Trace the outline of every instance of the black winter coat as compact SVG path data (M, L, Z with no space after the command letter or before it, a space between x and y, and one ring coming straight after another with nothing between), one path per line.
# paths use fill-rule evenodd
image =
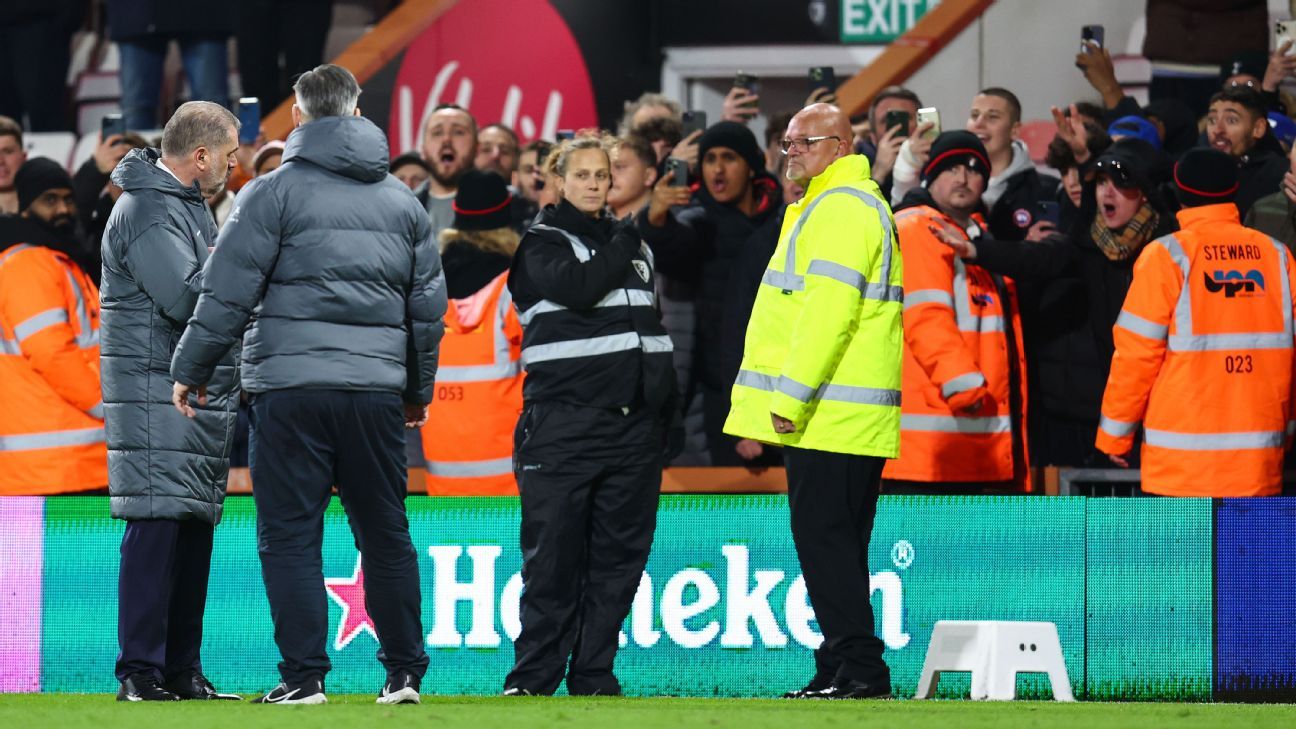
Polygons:
M243 337L243 384L251 394L284 389L324 389L399 393L407 404L430 403L447 300L439 253L426 214L411 192L388 172L388 150L384 133L364 117L327 117L304 124L290 134L280 168L249 183L238 196L207 270L201 297L171 366L176 381L193 385L209 381L214 364Z
M1039 220L1039 202L1056 200L1061 180L1050 175L1041 174L1033 169L1027 169L1010 177L1004 192L995 203L989 214L987 221L991 233L996 240L1024 241L1030 227Z
M105 411L112 516L124 519L200 519L214 524L220 520L239 397L237 351L222 353L209 380L207 405L196 406L197 416L189 420L171 405L173 379L170 373L171 358L197 302L202 280L202 268L217 237L216 225L197 186L185 187L168 171L157 167L157 149L132 150L114 171L111 179L125 191L114 208L104 232L101 295L101 372Z

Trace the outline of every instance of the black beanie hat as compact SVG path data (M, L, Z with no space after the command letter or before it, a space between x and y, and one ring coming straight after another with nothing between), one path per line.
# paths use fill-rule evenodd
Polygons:
M1096 172L1101 175L1105 175L1118 187L1125 189L1139 189L1150 199L1154 198L1157 184L1164 182L1166 165L1163 154L1148 142L1136 137L1127 137L1114 142L1098 156L1094 166Z
M765 156L758 144L755 136L747 126L733 121L721 121L707 128L698 141L698 159L700 164L709 149L715 147L724 147L732 150L746 161L753 174L760 174L765 168Z
M1266 71L1269 59L1268 52L1261 50L1250 50L1240 52L1226 60L1221 66L1220 77L1221 84L1233 75L1250 75L1262 80Z
M941 133L932 145L927 162L922 171L921 180L925 187L943 171L960 164L966 165L971 169L980 173L988 180L991 168L986 150L980 139L970 132L962 130Z
M1232 202L1239 186L1237 161L1230 155L1214 148L1195 148L1186 153L1174 167L1174 181L1178 197L1184 208Z
M19 169L14 178L14 183L18 198L20 212L26 211L39 196L52 189L65 188L72 189L72 179L68 172L59 164L53 160L45 157L34 157L26 161Z
M470 170L461 177L452 207L454 212L453 227L458 230L486 230L509 227L512 222L510 207L512 197L502 177L493 171Z

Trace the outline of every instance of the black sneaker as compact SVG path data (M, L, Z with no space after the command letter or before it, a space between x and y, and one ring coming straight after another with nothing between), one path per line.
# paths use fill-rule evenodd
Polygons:
M309 678L299 683L293 684L283 681L266 694L255 699L253 703L284 704L326 704L327 700L322 679L316 678Z
M116 697L117 701L180 701L181 697L162 687L157 677L151 673L141 673L126 677L122 682Z
M507 687L502 693L503 696L510 697L515 697L532 696L536 695L530 690L520 687Z
M221 693L217 691L209 680L200 671L191 671L179 675L165 684L165 689L185 700L242 700L241 696L235 694Z
M420 699L419 691L420 679L412 674L405 672L400 672L390 677L376 699L377 704L420 704Z
M784 693L781 698L788 699L797 699L806 698L808 694L817 693L829 688L832 686L832 677L822 675L817 673L805 687Z
M827 699L831 700L848 699L893 699L889 683L873 683L839 679L826 689L816 692L807 693L802 697L809 699Z

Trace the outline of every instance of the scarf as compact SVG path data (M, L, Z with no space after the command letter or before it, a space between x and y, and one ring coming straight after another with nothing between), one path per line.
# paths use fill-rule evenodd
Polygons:
M1110 261L1124 261L1137 254L1146 243L1152 239L1159 223L1159 216L1149 203L1145 202L1126 225L1117 230L1110 229L1103 222L1101 215L1096 215L1091 226L1091 236L1097 246Z

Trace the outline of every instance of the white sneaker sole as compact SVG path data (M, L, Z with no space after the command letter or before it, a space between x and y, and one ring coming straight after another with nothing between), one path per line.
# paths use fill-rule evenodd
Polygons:
M377 698L376 703L385 705L406 704L419 704L421 701L419 693L412 688L407 687L400 690Z
M263 702L266 703L272 703L278 705L319 705L328 703L326 695L322 693L318 693L298 699L288 699L272 702Z

